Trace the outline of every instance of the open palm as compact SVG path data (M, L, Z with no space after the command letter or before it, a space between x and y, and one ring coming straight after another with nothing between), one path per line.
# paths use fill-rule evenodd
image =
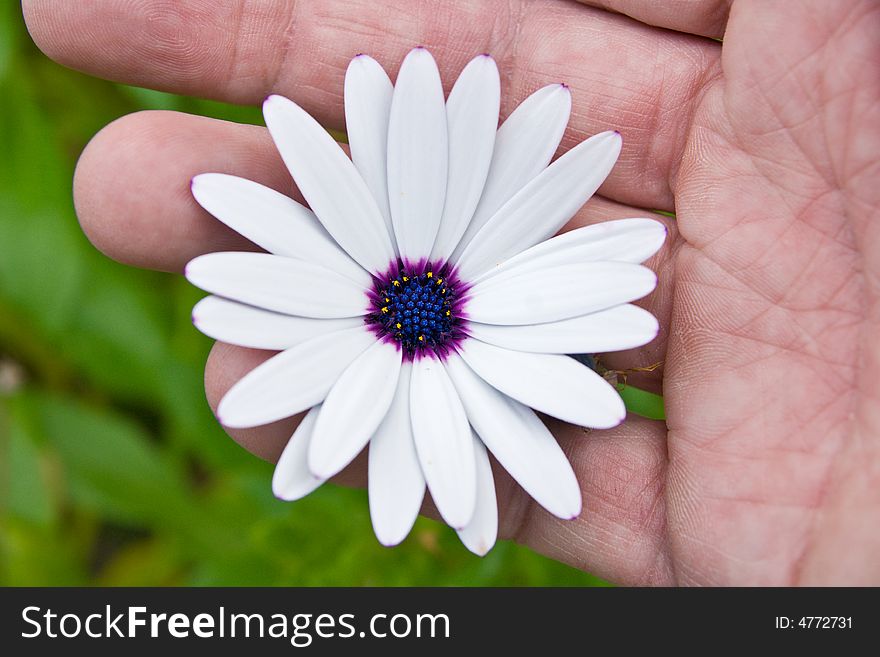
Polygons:
M356 52L369 52L391 71L418 42L433 50L446 80L452 80L471 55L488 50L499 62L504 87L503 114L538 86L561 80L573 87L572 119L563 149L600 130L618 128L625 138L620 162L598 195L572 221L578 224L649 213L644 207L676 212L667 246L653 261L661 286L646 303L662 322L661 337L641 350L608 356L611 366L623 369L664 361L665 367L641 376L643 385L664 389L668 424L632 417L615 430L590 434L568 425L552 425L583 483L584 512L577 521L557 521L497 470L502 532L550 556L626 584L760 584L880 582L880 396L880 314L880 4L855 0L678 0L660 3L638 0L460 2L241 0L213 5L191 0L99 0L89 3L25 0L24 13L35 42L50 56L67 65L110 79L235 102L258 102L271 91L290 96L330 127L342 128L342 79L347 62ZM189 178L203 171L229 172L296 194L265 130L174 113L146 112L123 118L102 131L87 148L76 171L75 198L82 225L96 246L123 263L174 271L200 253L249 247L201 210L189 195ZM217 344L207 365L206 386L212 404L238 378L272 354ZM275 459L291 433L292 420L231 434L256 454ZM363 476L356 463L345 476Z

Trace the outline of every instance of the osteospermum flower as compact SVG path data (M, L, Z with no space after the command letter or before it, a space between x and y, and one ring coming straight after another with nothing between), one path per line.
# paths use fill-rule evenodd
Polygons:
M192 260L185 271L189 281L212 294L194 308L194 324L207 335L238 346L281 351L234 384L218 406L218 420L229 428L253 427L308 411L282 453L272 481L274 493L285 501L300 498L343 469L369 442L368 487L371 515L377 538L387 546L400 542L410 531L428 488L442 518L457 531L468 549L484 555L497 539L497 506L488 451L541 506L560 518L575 518L581 511L581 491L568 460L535 411L586 427L611 428L624 420L625 408L614 388L588 367L567 355L620 350L643 345L655 337L659 325L650 313L629 303L653 291L657 277L640 263L657 251L666 234L661 224L648 219L612 220L554 236L603 182L619 155L621 136L607 131L583 142L549 165L569 119L570 91L564 84L545 86L526 99L498 129L500 85L497 67L488 54L470 61L445 100L437 65L425 48L415 48L404 60L394 86L378 62L361 54L350 63L345 80L345 112L352 159L312 117L290 100L273 94L262 106L269 132L310 208L255 182L214 172L194 177L192 193L205 209L269 253L212 253Z

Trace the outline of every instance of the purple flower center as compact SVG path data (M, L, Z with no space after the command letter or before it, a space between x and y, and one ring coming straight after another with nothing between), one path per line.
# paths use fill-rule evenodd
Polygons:
M405 357L412 359L418 356L434 355L441 357L456 343L465 337L462 307L467 286L460 281L445 263L428 263L420 265L394 263L386 273L374 279L374 286L370 293L371 312L366 316L366 322L383 339L396 341L401 347Z

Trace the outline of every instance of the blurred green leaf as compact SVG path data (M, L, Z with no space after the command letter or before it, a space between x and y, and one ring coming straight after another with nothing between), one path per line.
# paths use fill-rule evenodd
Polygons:
M20 10L17 3L6 2L0 6L0 80L7 75L10 67L14 51L17 47L20 36L22 30L16 26L16 22L22 21Z
M179 552L166 541L153 539L148 539L130 543L114 553L111 559L103 568L97 583L102 586L168 586L180 584L181 565Z
M127 85L120 85L120 91L140 107L147 110L156 110L181 111L183 103L183 99L173 94Z
M189 517L189 494L182 472L168 462L151 442L147 434L129 420L106 410L102 412L72 400L52 395L23 393L18 398L22 412L28 413L50 446L56 450L63 463L64 475L70 495L76 503L116 521L126 523L151 523L174 528L186 525Z
M0 522L0 575L4 584L10 586L83 586L89 581L78 546L69 540L69 534L46 529L12 517L4 517Z
M2 479L4 490L0 500L8 514L42 527L47 528L55 522L56 514L46 473L47 467L39 450L19 414L12 412L10 405L0 401L0 444L4 455L0 463L4 471Z
M112 272L113 266L109 262L89 268L95 273L91 276L92 283L82 289L78 311L65 327L65 335L59 337L66 357L97 386L112 391L114 395L130 398L157 398L161 387L163 366L168 361L168 330L162 301L163 277L157 274L136 275L130 270Z

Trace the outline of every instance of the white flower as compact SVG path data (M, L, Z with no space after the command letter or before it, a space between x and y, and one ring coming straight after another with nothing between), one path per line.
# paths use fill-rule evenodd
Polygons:
M378 62L361 54L352 61L345 77L345 112L352 159L313 118L290 100L273 94L262 106L269 132L311 210L272 189L229 175L209 172L193 178L192 193L205 209L269 253L211 253L188 263L186 278L212 295L194 307L194 324L206 335L239 346L281 351L235 384L219 404L218 418L226 427L253 427L309 410L276 464L272 490L283 500L299 499L344 468L369 442L369 502L376 536L386 545L398 544L409 532L428 488L441 515L472 551L485 555L497 538L497 508L488 450L536 501L559 518L575 518L581 511L581 492L572 469L555 439L532 409L584 427L611 428L624 420L625 408L617 392L596 373L566 354L622 350L642 345L654 339L659 328L653 315L629 303L653 291L657 277L640 263L657 251L666 236L662 224L645 218L608 221L553 237L603 182L619 155L621 136L607 131L584 141L548 166L567 124L571 100L566 85L545 86L524 101L497 130L501 86L495 61L485 54L469 62L445 100L437 65L424 48L408 53L394 86Z

